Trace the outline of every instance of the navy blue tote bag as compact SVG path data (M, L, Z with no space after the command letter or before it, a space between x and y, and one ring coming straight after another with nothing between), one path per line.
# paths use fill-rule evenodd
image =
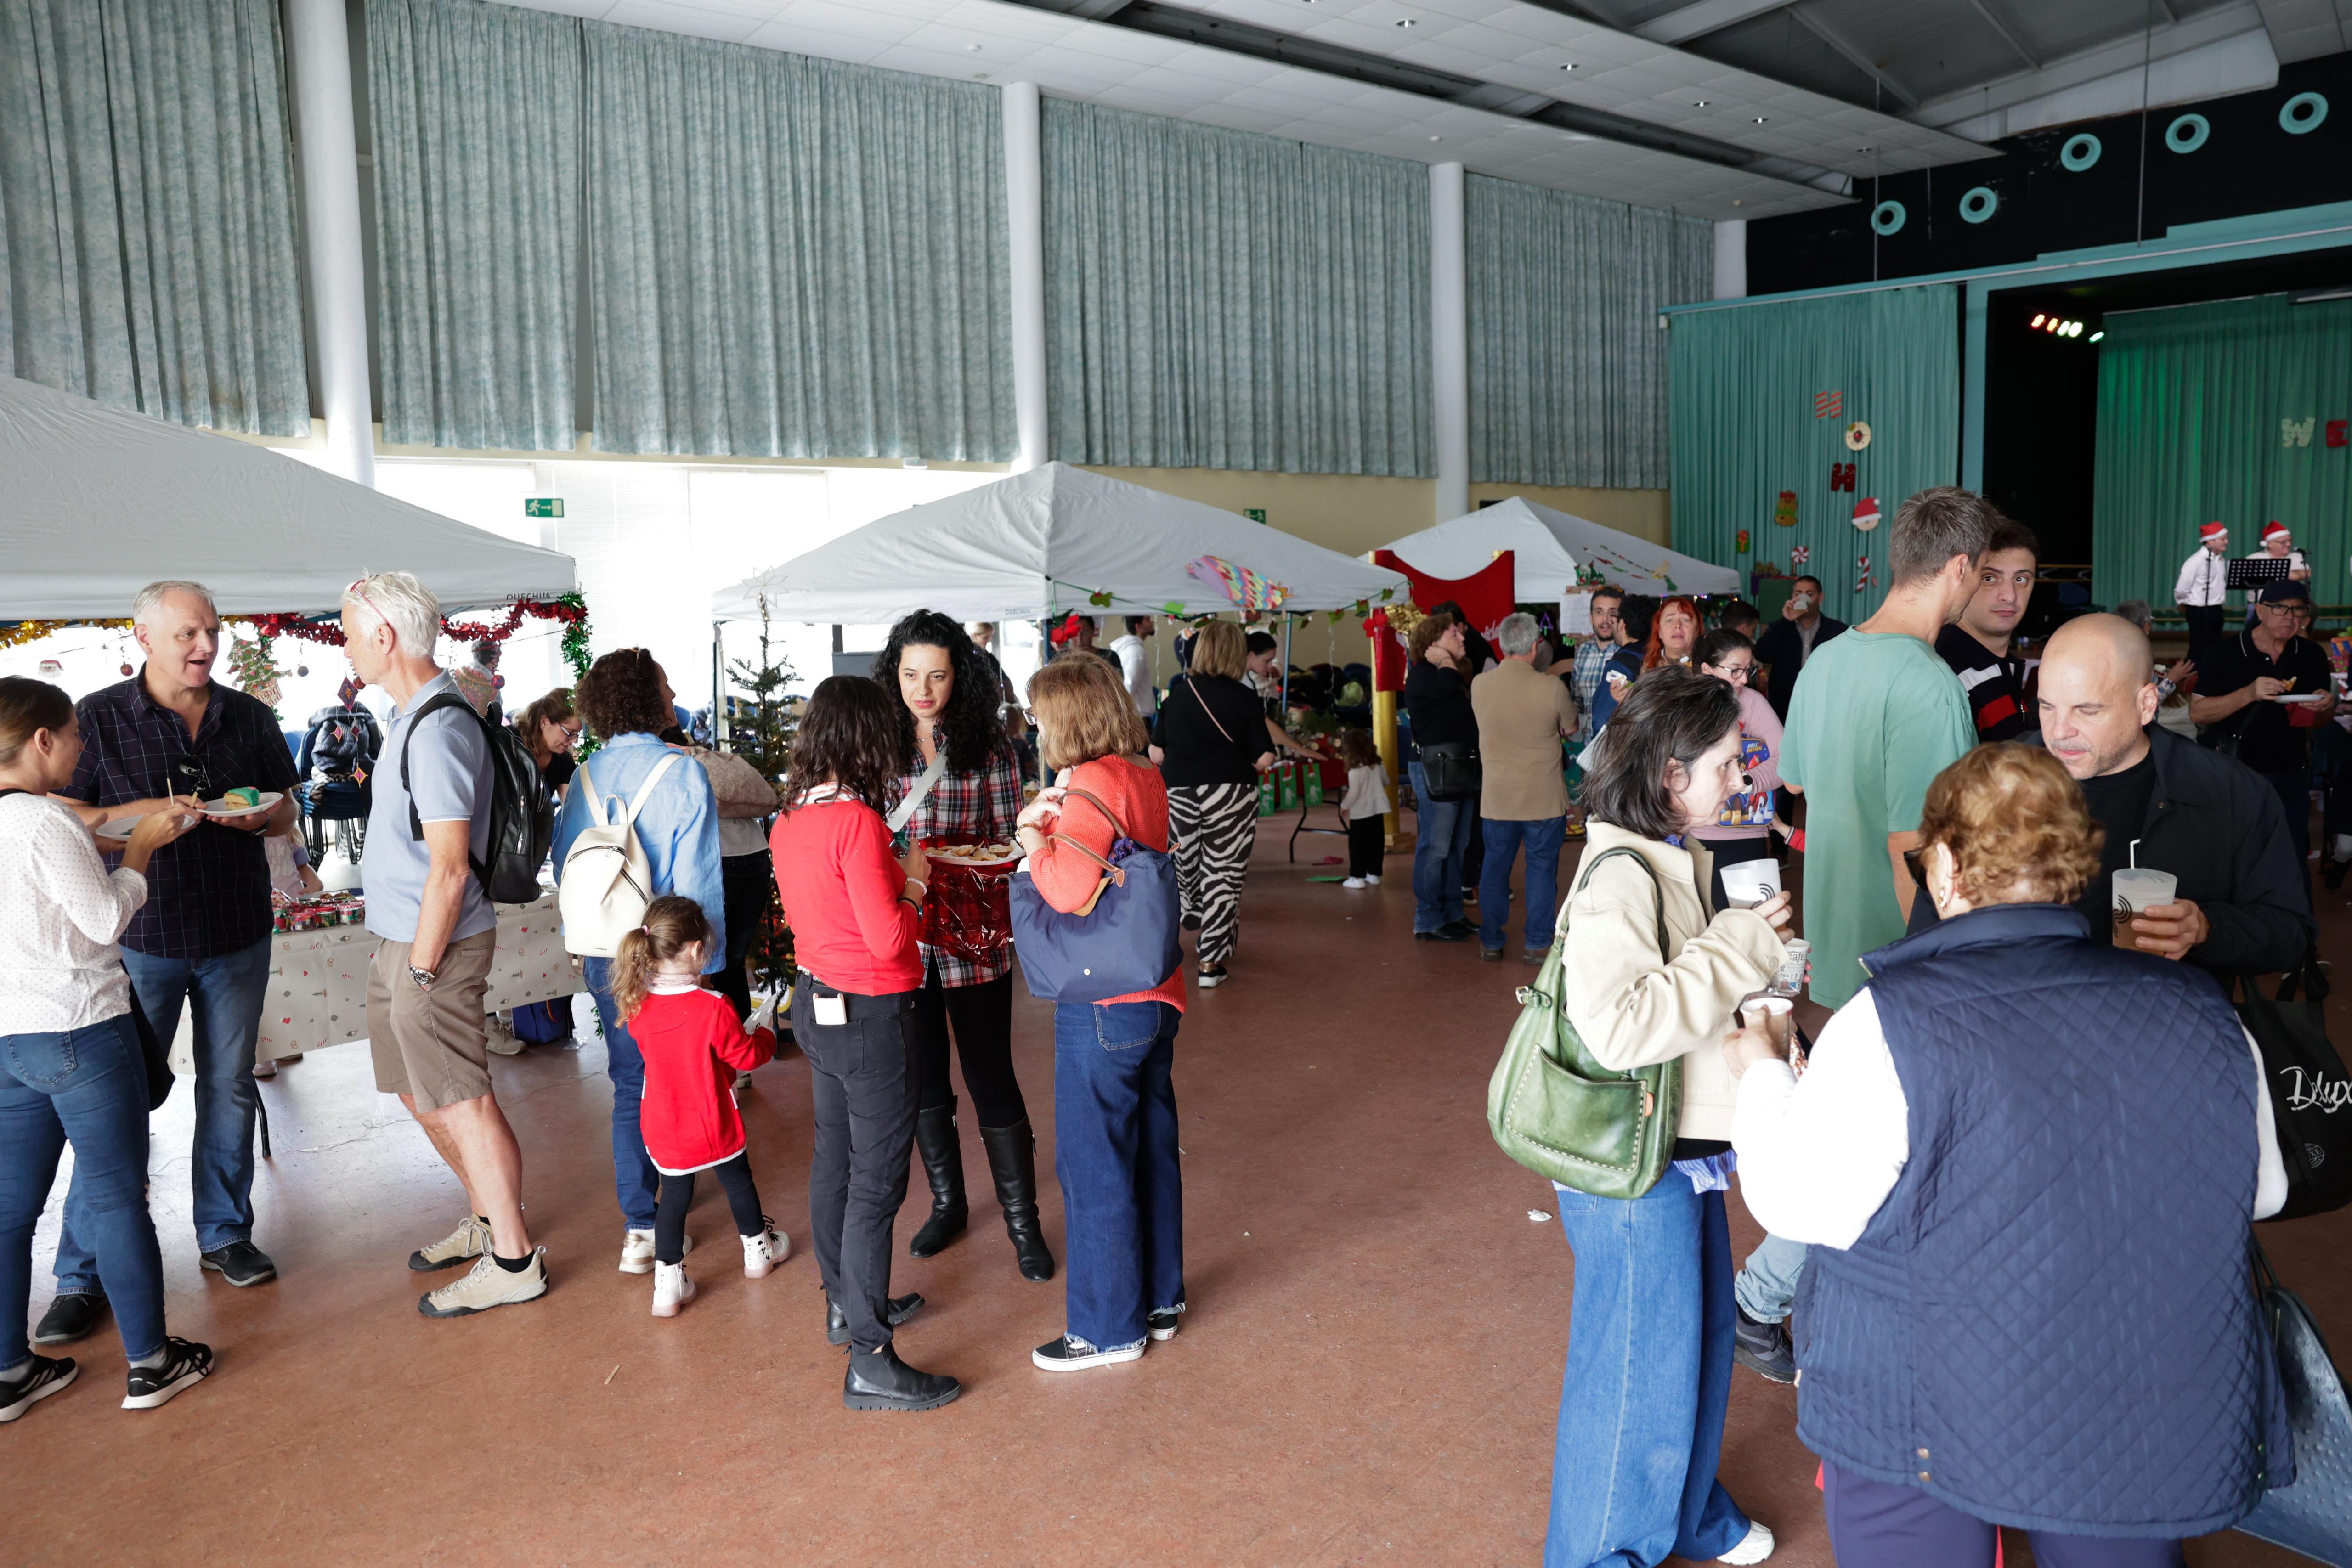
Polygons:
M1093 1003L1156 988L1181 966L1180 912L1175 866L1170 854L1135 843L1108 807L1088 792L1071 789L1066 799L1087 801L1111 821L1115 838L1107 858L1069 839L1060 841L1104 865L1104 878L1087 910L1065 914L1046 904L1024 865L1012 879L1010 904L1015 949L1030 992L1038 998L1061 1002Z

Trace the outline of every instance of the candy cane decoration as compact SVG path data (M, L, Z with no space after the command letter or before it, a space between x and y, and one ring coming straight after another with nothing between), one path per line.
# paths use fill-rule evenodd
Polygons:
M1871 568L1870 559L1865 555L1857 558L1857 569L1858 576L1855 587L1857 592L1864 591L1874 586L1874 578Z

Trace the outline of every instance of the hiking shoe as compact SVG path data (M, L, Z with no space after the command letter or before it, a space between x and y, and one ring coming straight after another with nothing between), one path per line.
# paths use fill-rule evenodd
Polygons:
M413 1271L423 1272L441 1270L491 1251L491 1228L477 1217L467 1215L451 1234L441 1240L410 1254L407 1266Z
M465 1276L420 1297L417 1309L424 1315L436 1319L468 1315L505 1305L530 1301L546 1293L549 1282L544 1262L544 1247L537 1248L525 1269L511 1272L500 1267L494 1255L486 1251Z
M34 1343L46 1345L70 1343L89 1334L108 1311L108 1301L102 1292L64 1292L56 1296L51 1305L39 1321L31 1338Z
M75 1380L79 1368L72 1358L52 1358L34 1355L15 1378L0 1379L0 1425L16 1420L38 1401L62 1390Z
M210 1346L167 1335L163 1363L152 1367L131 1367L128 1375L127 1392L122 1409L151 1409L168 1402L185 1387L211 1375L215 1364Z
M1746 1565L1762 1563L1771 1555L1777 1544L1773 1532L1764 1524L1751 1521L1747 1536L1728 1552L1721 1555L1717 1561L1728 1564Z
M1109 1348L1099 1348L1076 1336L1066 1333L1056 1340L1033 1349L1033 1364L1041 1369L1055 1372L1079 1370L1102 1365L1130 1362L1141 1358L1147 1342L1139 1340L1129 1345Z
M489 1014L485 1020L485 1047L490 1053L509 1057L521 1054L530 1043L518 1037L502 1015Z
M789 1236L776 1228L772 1220L763 1216L763 1231L759 1236L740 1236L743 1251L745 1278L756 1280L763 1278L790 1256L791 1245Z
M1775 1383L1790 1384L1797 1379L1792 1343L1785 1322L1767 1322L1750 1317L1744 1310L1738 1310L1735 1324L1734 1361Z
M1181 1301L1171 1307L1151 1310L1147 1318L1149 1338L1154 1341L1166 1342L1177 1336L1181 1324L1181 1317L1185 1310L1185 1303Z
M248 1240L241 1239L199 1255L202 1270L219 1272L231 1286L247 1287L272 1280L277 1276L276 1267L268 1256Z
M620 1272L641 1275L650 1272L656 1264L654 1230L631 1228L625 1232L625 1241L618 1267ZM693 1250L694 1241L690 1234L684 1238L680 1259Z
M656 1261L654 1270L654 1288L651 1314L659 1318L675 1317L681 1306L694 1299L698 1290L692 1281L684 1274L683 1263L668 1264Z

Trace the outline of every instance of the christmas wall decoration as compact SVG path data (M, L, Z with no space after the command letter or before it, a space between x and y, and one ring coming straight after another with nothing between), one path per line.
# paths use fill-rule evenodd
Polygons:
M1841 491L1851 493L1856 489L1856 465L1850 463L1833 463L1831 467L1830 489L1834 493Z
M1736 553L1740 554L1749 553L1751 547L1750 534L1749 530L1743 528L1737 531L1736 539Z
M2282 419L2283 446L2288 448L2305 447L2309 445L2315 422L2315 416L2300 420Z
M2327 421L2325 429L2325 445L2329 448L2342 448L2347 445L2347 421L2340 419Z
M1810 564L1810 547L1800 545L1792 548L1790 553L1790 561L1792 566L1802 566Z
M1856 421L1848 426L1844 434L1844 444L1849 450L1860 451L1868 447L1873 437L1871 428L1865 422Z
M1865 533L1876 528L1881 519L1880 508L1874 497L1865 497L1857 502L1853 516L1853 525L1858 530Z
M1857 558L1857 578L1853 591L1862 592L1868 591L1874 584L1874 579L1869 556L1864 555Z
M1286 586L1271 582L1255 571L1213 555L1205 555L1191 562L1187 569L1188 575L1220 591L1244 611L1277 611L1291 593Z
M1779 494L1773 516L1776 524L1782 527L1794 527L1797 522L1797 493L1793 490L1782 490Z
M1814 413L1817 419L1837 418L1843 413L1843 393L1837 391L1827 391L1815 393Z

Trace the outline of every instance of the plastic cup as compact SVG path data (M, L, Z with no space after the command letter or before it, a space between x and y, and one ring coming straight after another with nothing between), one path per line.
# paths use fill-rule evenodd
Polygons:
M2173 903L2178 883L2174 873L2149 868L2124 868L2116 870L2112 876L2113 941L2116 946L2137 950L2137 936L2131 925L2134 916L2153 907Z
M1727 902L1736 908L1755 908L1780 892L1780 869L1778 862L1769 858L1762 858L1723 867L1720 873Z
M1761 996L1748 998L1741 1003L1740 1017L1744 1026L1763 1030L1771 1040L1777 1052L1785 1058L1790 1051L1792 1035L1793 1002L1790 998L1776 996Z

